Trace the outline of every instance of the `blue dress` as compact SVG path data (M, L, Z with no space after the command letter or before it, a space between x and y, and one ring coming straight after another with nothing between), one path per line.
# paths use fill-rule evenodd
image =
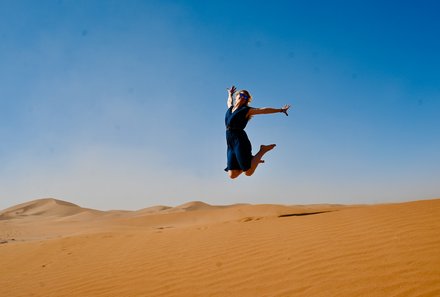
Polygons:
M247 106L242 106L232 112L233 107L230 107L227 111L225 117L227 147L227 166L224 171L233 170L241 170L246 171L251 168L252 152L252 146L244 129L246 126L248 121L247 114L251 107Z

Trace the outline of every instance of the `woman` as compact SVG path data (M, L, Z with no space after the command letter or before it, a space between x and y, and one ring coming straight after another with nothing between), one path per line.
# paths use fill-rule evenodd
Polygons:
M252 151L251 144L244 129L252 116L262 114L283 113L287 116L290 105L286 105L282 108L251 108L249 104L252 98L248 91L242 90L236 93L236 89L233 85L228 91L228 98L227 103L228 109L225 118L227 146L227 168L224 170L228 172L230 178L234 179L244 172L246 176L251 176L259 164L265 162L261 159L265 154L276 146L275 144L267 145L261 145L258 153L253 156ZM235 101L233 103L233 97L235 93Z

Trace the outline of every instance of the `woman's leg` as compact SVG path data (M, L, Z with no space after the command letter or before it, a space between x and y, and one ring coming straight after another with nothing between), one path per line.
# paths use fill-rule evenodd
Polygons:
M277 145L274 144L270 144L272 145L261 145L260 148L259 152L252 158L250 170L249 168L245 173L247 176L251 176L254 172L259 164L264 162L262 159L262 158L267 152L271 150Z
M238 177L243 171L241 170L228 170L228 174L231 179L234 179Z

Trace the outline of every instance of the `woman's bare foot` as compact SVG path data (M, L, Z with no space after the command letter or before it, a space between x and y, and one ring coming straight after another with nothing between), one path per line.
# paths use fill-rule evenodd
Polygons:
M272 144L268 145L261 145L260 148L260 152L261 150L264 154L265 153L273 149L276 145L277 144Z
M259 164L264 163L264 159L263 161L262 158L267 152L271 150L277 145L274 144L270 144L272 145L261 145L260 147L260 151L254 156L253 157L251 163L251 168L246 171L245 174L245 175L250 176L252 175Z

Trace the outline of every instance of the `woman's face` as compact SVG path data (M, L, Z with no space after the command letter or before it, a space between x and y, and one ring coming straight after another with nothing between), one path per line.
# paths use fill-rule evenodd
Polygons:
M248 97L246 94L242 93L238 93L237 92L236 97L235 99L236 105L240 105L244 104L247 101Z

